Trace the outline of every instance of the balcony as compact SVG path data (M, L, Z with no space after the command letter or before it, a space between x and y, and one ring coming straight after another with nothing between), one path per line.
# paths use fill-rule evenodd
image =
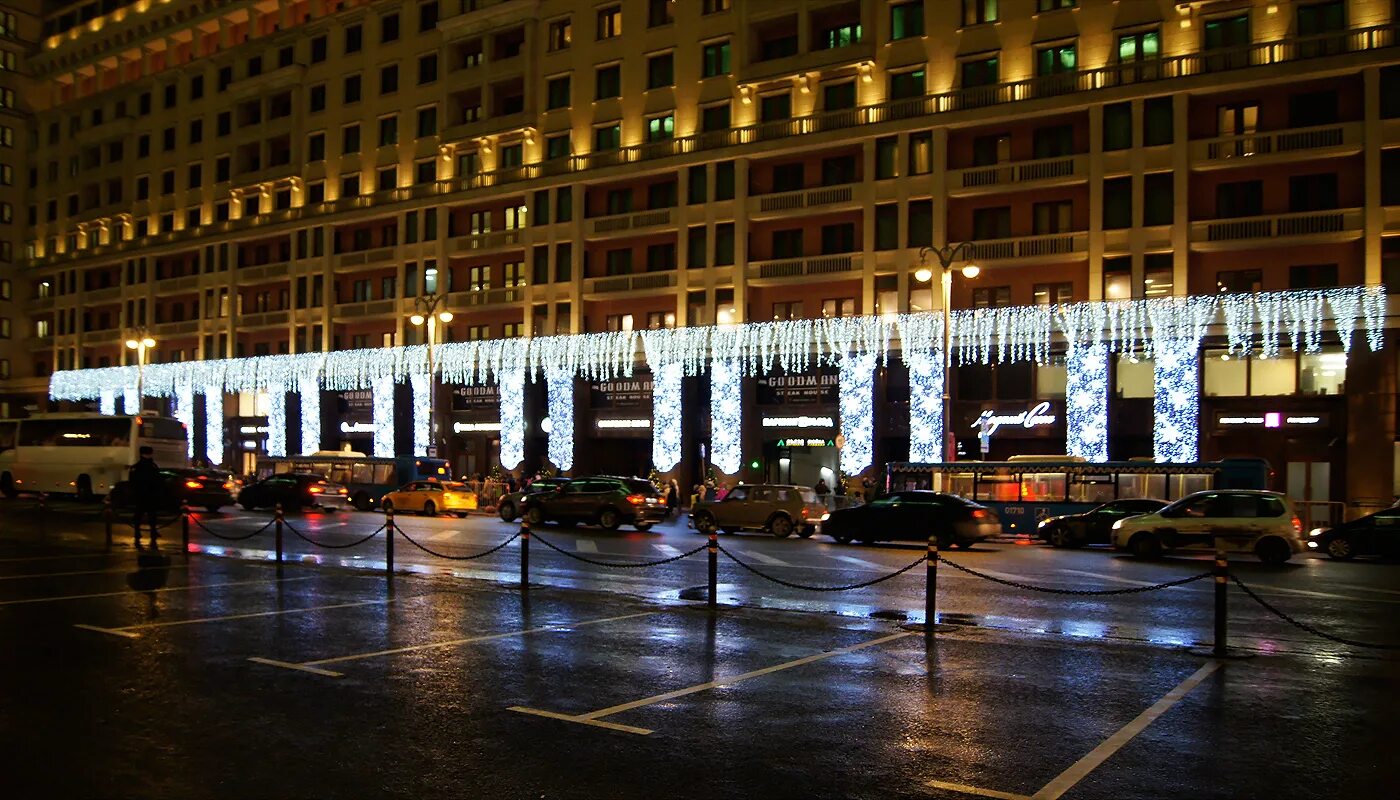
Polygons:
M862 265L860 254L851 253L776 260L751 263L746 271L749 284L758 285L800 282L813 277L848 279L860 277Z
M119 285L105 288L89 290L82 293L81 301L85 305L89 305L117 301L121 299L122 289Z
M742 83L756 83L865 62L874 60L876 56L874 37L870 36L864 41L854 43L844 47L821 49L789 56L746 64L740 67L735 77L736 81Z
M748 201L748 215L754 219L801 215L808 209L824 209L831 206L848 205L852 203L854 187L849 185L843 185L761 195L750 197Z
M536 121L534 113L527 111L521 111L511 114L483 116L477 119L452 125L442 130L441 141L445 143L461 142L482 136L520 130L528 126L534 125Z
M237 272L239 283L246 283L286 277L290 268L289 262L278 262L263 265L242 267Z
M1361 237L1363 224L1363 209L1355 208L1196 221L1191 223L1191 249L1199 251L1213 251L1264 246L1284 246L1352 241Z
M1039 263L1074 261L1087 257L1087 232L1066 232L1060 233L998 239L972 241L969 259L985 265L989 262L1011 262L1030 260Z
M31 352L37 352L52 349L56 343L52 334L47 336L34 336L28 338L28 345Z
M225 93L234 101L245 100L253 97L269 95L279 89L303 85L306 67L300 64L292 64L251 77L245 77L231 82Z
M197 333L200 327L200 320L187 320L185 321L162 323L154 325L152 331L155 336L162 337L167 337L179 335L187 335Z
M154 286L155 294L161 295L192 291L197 289L199 281L199 275L188 275L163 279L156 281Z
M35 313L49 311L55 306L55 298L51 296L48 297L39 297L30 300L28 304L30 313Z
M479 2L475 4L475 9L451 16L447 16L440 19L437 27L446 42L517 23L521 23L535 20L540 4L540 0L497 0L493 2Z
M397 299L385 299L384 300L340 303L335 304L333 316L337 320L353 317L378 317L393 314L397 308Z
M600 217L589 220L589 233L594 236L607 236L668 226L672 225L673 209L668 208Z
M360 268L382 264L393 261L396 253L396 247L385 247L380 249L366 250L341 254L334 257L334 271L339 272L353 271Z
M1383 208L1384 216L1384 233L1400 233L1400 205L1396 206L1387 206Z
M493 289L477 289L450 293L447 300L449 309L458 310L477 308L488 306L508 305L517 303L523 300L524 294L524 287L501 287Z
M1308 157L1324 157L1356 154L1362 150L1362 136L1361 123L1343 123L1331 125L1299 128L1193 141L1189 148L1194 169L1210 169L1246 165L1257 165L1294 160L1300 152Z
M1070 184L1087 180L1087 158L1084 154L1064 157L1039 159L968 168L949 171L949 193L953 196L965 196L988 192L999 192L1011 189L1034 189Z
M512 229L500 231L473 234L452 239L452 254L475 253L521 247L523 238L523 229Z
M240 314L237 321L237 327L241 330L286 326L289 321L289 311L273 311L257 313L248 313Z
M626 293L630 295L651 293L670 294L677 281L676 271L672 271L592 278L586 279L584 287L584 295L604 295L618 293Z

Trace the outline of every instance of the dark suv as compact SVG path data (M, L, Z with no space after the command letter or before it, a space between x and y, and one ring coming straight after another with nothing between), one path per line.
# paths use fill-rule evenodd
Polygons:
M665 518L667 512L664 500L650 482L637 478L590 477L572 479L551 491L522 497L525 517L533 526L549 521L570 524L596 524L608 530L616 530L621 524L630 524L638 530L645 531Z

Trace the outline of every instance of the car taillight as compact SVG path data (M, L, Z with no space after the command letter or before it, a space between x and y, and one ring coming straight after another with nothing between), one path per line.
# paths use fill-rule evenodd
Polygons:
M1292 517L1292 526L1295 533L1301 535L1303 526L1300 518L1296 515Z
M339 494L348 494L347 489L342 487L337 490L338 495Z
M987 511L983 509L974 509L971 515L973 519L981 520L986 518L989 516Z
M191 489L199 489L204 487L199 481L193 480L188 480L184 482L184 487Z
M626 497L628 502L634 505L638 505L645 504L647 500L646 496L639 494L631 494Z
M317 486L311 486L308 491L312 494L319 494L324 492L324 488Z
M227 481L222 484L222 487L226 490L232 491L235 487L235 484L231 481Z
M809 514L808 508L803 507L800 513L802 518L807 518Z

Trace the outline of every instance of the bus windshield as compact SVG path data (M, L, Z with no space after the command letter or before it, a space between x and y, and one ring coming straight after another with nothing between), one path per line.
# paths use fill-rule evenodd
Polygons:
M30 419L20 423L17 443L18 447L124 447L130 444L132 418L113 417L109 418L47 419Z

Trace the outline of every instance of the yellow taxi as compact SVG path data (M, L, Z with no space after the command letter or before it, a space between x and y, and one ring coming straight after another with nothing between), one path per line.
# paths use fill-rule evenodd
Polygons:
M425 516L434 516L440 512L454 514L464 518L478 507L478 496L463 483L430 480L410 482L381 498L381 507L386 510L393 508L396 512L416 512Z

